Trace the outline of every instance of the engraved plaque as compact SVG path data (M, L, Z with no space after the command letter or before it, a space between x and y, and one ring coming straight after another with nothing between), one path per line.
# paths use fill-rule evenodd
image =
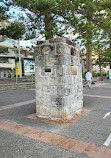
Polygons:
M77 66L71 66L71 69L72 75L77 75Z
M47 54L50 53L51 49L49 46L44 46L42 49L43 54Z
M52 69L49 68L45 69L45 72L51 72L51 70Z

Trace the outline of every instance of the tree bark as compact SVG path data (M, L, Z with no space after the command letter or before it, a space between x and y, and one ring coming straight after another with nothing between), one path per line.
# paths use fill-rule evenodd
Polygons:
M45 34L46 40L49 39L53 38L52 29L53 31L53 19L51 15L51 13L49 13L45 15L45 20L44 18L45 24Z
M101 61L99 65L100 69L100 81L103 81L102 71L101 66Z
M110 54L111 52L111 29L108 30L110 30L109 33L110 45ZM110 62L110 70L111 68L111 60ZM110 20L111 18L111 13L110 15ZM111 9L111 8L110 7L110 9ZM110 26L110 28L111 28L111 27ZM111 56L110 55L110 57L111 57Z
M89 46L87 46L86 49L87 53L86 58L86 69L90 71L91 73L92 71L92 57L91 53L89 49Z

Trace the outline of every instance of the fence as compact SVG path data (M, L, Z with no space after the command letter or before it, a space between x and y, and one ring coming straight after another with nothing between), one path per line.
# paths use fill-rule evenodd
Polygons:
M5 73L1 72L0 75L0 84L5 84L16 83L31 82L35 82L35 74L33 73L28 74L30 73L22 73L22 78L20 78L20 75L15 74L17 73L7 73L9 72Z

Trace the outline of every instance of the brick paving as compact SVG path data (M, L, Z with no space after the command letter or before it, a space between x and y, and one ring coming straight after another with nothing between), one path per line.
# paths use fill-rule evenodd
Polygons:
M83 96L93 97L102 98L107 98L111 99L111 97L109 96L104 96L96 95L84 94Z
M48 143L52 145L55 145L62 148L76 152L82 154L95 158L110 158L111 156L111 149L110 149L96 145L85 142L78 140L63 136L48 132L35 129L31 127L26 126L11 122L7 121L0 120L0 128L8 131L11 132L24 136L37 140L42 141Z
M60 134L62 135L56 133L38 129L31 126L23 125L25 124L20 124L15 121L15 122L6 119L4 120L1 119L0 122L0 129L6 131L16 134L20 136L24 136L31 139L38 141L44 142L49 144L72 152L81 154L81 158L85 155L86 156L92 158L111 158L111 148L96 144L87 142L88 141L83 141L78 139L72 138L69 136L65 136L64 134ZM33 120L33 119L38 121L39 120L42 122L47 122L50 124L58 124L68 126L89 113L92 110L88 109L84 109L83 113L81 115L74 117L75 118L67 122L62 123L55 121L51 121L43 119L36 119L35 114L32 114L30 115L24 117L31 120ZM36 102L35 101L35 99L31 99L33 100L28 100L26 101L13 104L5 106L0 107L0 111L4 111L10 109L16 108L22 106ZM85 97L93 97L110 99L111 97L109 96L94 95L88 94L84 94ZM103 87L101 84L100 85L96 85L95 88L99 87ZM111 88L109 87L105 86L105 88Z
M78 119L91 111L92 110L86 109L84 109L82 113L78 115L74 116L75 117L70 120L62 122L50 120L36 117L36 113L31 115L26 116L26 118L37 120L38 120L51 123L63 125L65 126L70 125L70 124Z
M0 111L12 108L17 107L18 107L28 104L33 103L37 100L34 99L32 100L30 100L23 102L18 103L10 105L5 106L7 105L0 107Z

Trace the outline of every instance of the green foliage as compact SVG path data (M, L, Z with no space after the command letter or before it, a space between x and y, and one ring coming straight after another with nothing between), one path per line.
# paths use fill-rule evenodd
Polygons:
M43 11L44 13L44 11L49 9L53 7L57 4L56 1L57 0L35 0L34 4L34 8L40 11Z
M95 77L99 77L100 75L100 73L92 72L92 76ZM102 76L108 76L109 74L109 72L102 72Z
M36 33L34 32L27 32L25 35L25 40L33 39L36 38Z
M96 4L98 9L98 13L97 11L94 17L93 22L104 31L104 34L108 34L107 35L106 39L105 37L103 38L107 41L103 43L103 46L105 46L104 48L105 52L104 50L105 54L105 58L104 58L107 62L111 63L111 1L109 0L100 0L102 1L98 1Z
M92 72L92 76L95 77L99 77L100 75L100 73L94 72ZM106 72L102 73L103 76L105 76L109 73L104 73ZM85 73L82 73L82 77L85 78Z
M69 27L68 21L64 21L63 19L67 12L68 14L67 18L69 15L69 20L70 22L69 10L69 6L73 5L71 1L65 0L26 0L28 1L20 0L13 0L12 3L12 5L17 5L23 8L27 9L32 12L26 12L28 19L29 17L27 24L27 28L30 29L35 29L38 33L43 33L43 31L46 36L50 36L51 37L56 34L57 35L63 35L62 31L66 32L65 31L66 28L64 26L64 30L62 24L66 25L68 29L68 25ZM48 24L49 22L49 26L46 25L46 23ZM51 15L49 18L48 15ZM22 19L23 21L23 17L21 17ZM47 29L45 28L49 28L49 30ZM68 12L65 11L67 10ZM76 7L77 9L77 6ZM41 31L42 29L42 32Z
M109 72L102 72L102 76L108 76L109 74Z
M82 73L82 78L85 78L85 73Z
M8 17L8 15L6 15L7 8L1 7L0 8L0 22L7 19Z
M4 6L0 7L0 22L7 22L8 25L6 25L8 26L1 29L0 30L0 35L10 37L8 38L17 39L22 37L22 36L25 32L25 27L23 23L16 22L8 24L10 23L6 21L9 19L9 15L6 14L9 9L8 5L7 7L2 7ZM1 38L4 39L4 37Z
M13 23L12 23L8 26L7 27L0 30L0 35L3 35L4 37L4 35L8 37L9 38L16 39L14 40L21 38L25 32L25 30L26 32L25 27L23 23L15 22Z
M101 73L98 73L92 72L92 76L95 77L101 76L99 74Z
M99 56L98 61L97 59L97 64L104 64L103 60L107 60L107 62L110 62L111 56L111 1L109 0L94 1L90 0L72 0L74 1L66 0L17 0L13 0L11 5L17 5L21 7L24 11L24 8L29 10L30 12L26 11L28 22L24 21L27 25L27 29L30 30L28 35L26 35L26 39L32 38L36 36L38 34L43 34L48 38L52 38L54 35L63 36L65 32L66 34L70 28L74 28L73 32L75 36L78 32L78 38L77 40L81 41L81 46L85 46L86 48L87 53L85 54L91 54L92 50L98 52ZM101 43L100 45L101 41L105 38L106 42ZM104 50L104 53L100 54L101 50ZM100 34L101 31L103 31L103 35ZM24 17L22 17L23 21ZM101 39L99 39L100 37L101 35Z
M26 0L28 1L20 0L13 0L14 3L16 3L16 5L21 6L24 8L27 8L32 11L36 12L36 10L41 11L45 12L43 11L49 9L51 9L49 8L56 6L54 5L58 5L57 4L56 0Z

